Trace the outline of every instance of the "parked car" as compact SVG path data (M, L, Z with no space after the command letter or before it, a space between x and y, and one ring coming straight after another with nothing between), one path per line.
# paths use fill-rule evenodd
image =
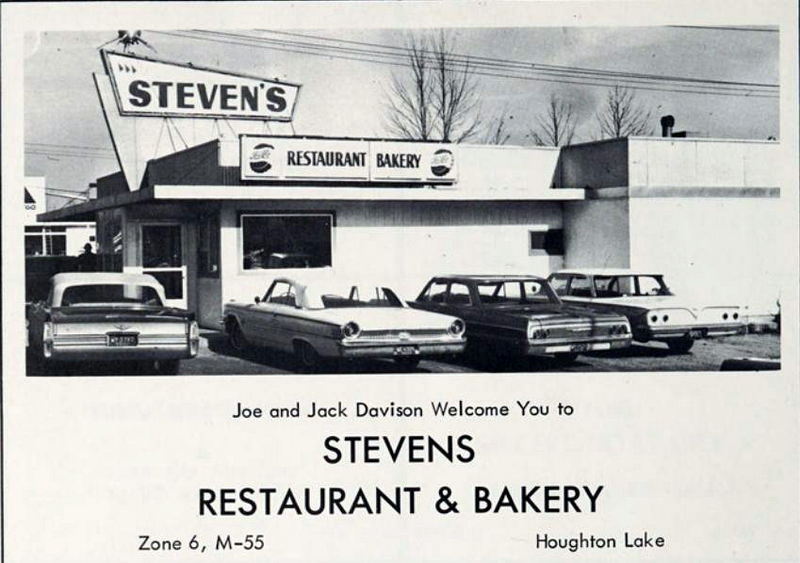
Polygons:
M687 353L692 347L695 340L710 337L733 335L745 332L745 323L738 306L717 304L694 305L673 294L665 283L663 274L625 269L577 269L556 272L549 277L550 282L564 301L590 307L596 311L615 312L625 315L630 322L635 341L645 342L653 340L666 343L670 350L677 353Z
M317 371L322 359L355 358L392 358L404 369L414 368L425 355L461 353L465 345L463 320L450 316L413 310L388 287L344 284L309 285L293 279L281 277L273 282L262 297L256 297L253 303L226 302L223 312L223 323L233 349L242 350L250 345L272 348L295 354L299 368L305 371Z
M424 310L460 316L466 323L467 346L479 356L492 355L554 355L563 360L572 361L582 352L628 347L631 341L630 325L625 317L614 313L601 313L562 303L545 279L535 276L482 276L454 275L431 278L415 301L408 303L413 307Z
M165 296L163 287L152 275L146 275L100 272L61 273L51 277L49 293L45 300L32 303L28 311L28 341L35 360L40 361L47 371L55 371L54 366L59 362L112 361L132 361L145 363L151 369L162 374L175 374L178 370L180 360L195 357L199 346L199 330L194 315L184 310L164 306Z

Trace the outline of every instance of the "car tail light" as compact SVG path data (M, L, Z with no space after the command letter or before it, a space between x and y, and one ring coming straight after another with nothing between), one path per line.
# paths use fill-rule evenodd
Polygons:
M624 324L620 325L615 325L611 327L610 334L613 335L624 335L628 333L628 326Z
M353 338L357 337L360 332L360 328L358 324L352 321L347 323L341 327L341 331L342 335L346 338Z
M199 327L197 322L193 320L189 325L189 349L190 355L194 356L198 354L199 348Z
M537 328L538 323L536 323L533 321L529 321L527 334L529 340L534 340L545 339L549 337L550 333L549 329Z
M669 320L669 315L664 314L662 318L663 322L668 322Z
M52 356L53 348L53 334L54 334L52 322L45 322L43 325L43 354L45 358L49 358Z
M656 315L652 315L650 316L650 320L652 323L656 323L658 320L658 316Z
M733 318L734 320L738 320L739 316L739 314L735 312L734 314L733 312Z
M463 321L459 319L454 320L449 327L449 332L454 336L459 336L463 333L465 329L465 325Z
M726 312L722 314L722 318L723 320L727 320L729 316L727 312Z

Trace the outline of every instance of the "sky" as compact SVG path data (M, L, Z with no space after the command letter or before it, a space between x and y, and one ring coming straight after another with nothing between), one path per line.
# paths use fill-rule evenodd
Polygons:
M672 27L576 28L465 28L448 30L455 51L464 55L597 69L731 81L775 84L779 83L778 32ZM98 47L117 36L115 29L104 32L44 32L25 35L25 167L27 176L46 176L48 187L81 191L97 178L119 170L91 77L102 70ZM144 29L141 35L157 52L136 46L132 52L157 58L290 81L303 85L292 125L297 135L386 137L385 98L392 74L402 77L407 70L398 66L211 41ZM636 90L637 101L652 112L653 134L660 134L659 117L668 113L676 116L675 130L687 130L703 137L763 139L780 136L778 99L660 91ZM509 144L531 144L530 132L552 93L574 105L578 118L575 142L598 139L597 114L609 87L558 83L512 78L476 76L482 116L487 125L500 112L509 116ZM404 47L410 31L400 28L360 30L333 29L301 31L315 36ZM267 36L259 30L225 30L229 33ZM47 207L58 208L67 201L53 198Z

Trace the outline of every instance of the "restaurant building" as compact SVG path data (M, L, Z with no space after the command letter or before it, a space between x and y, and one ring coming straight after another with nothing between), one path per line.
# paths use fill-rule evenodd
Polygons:
M165 287L170 302L196 312L202 326L217 328L223 302L254 299L278 275L382 280L407 298L413 298L431 275L451 273L545 275L561 267L598 266L643 268L666 273L676 289L702 285L719 297L719 285L735 289L731 298L751 307L751 315L768 313L778 297L780 276L771 276L779 254L769 242L777 239L780 189L770 165L781 146L775 142L692 139L630 138L559 148L472 145L295 135L290 125L300 86L104 51L104 73L94 75L95 83L121 171L97 180L97 199L40 215L40 221L95 220L102 268L154 274Z

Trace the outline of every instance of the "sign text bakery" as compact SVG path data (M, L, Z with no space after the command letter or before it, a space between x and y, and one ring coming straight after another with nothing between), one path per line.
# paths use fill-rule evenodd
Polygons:
M298 85L242 75L142 58L125 54L106 52L104 56L104 61L112 82L120 113L124 115L218 118L290 121L299 89Z
M457 171L454 146L446 144L384 141L373 140L323 139L244 135L240 137L240 167L242 180L254 181L300 181L304 180L323 181L386 182L454 183L457 178Z

